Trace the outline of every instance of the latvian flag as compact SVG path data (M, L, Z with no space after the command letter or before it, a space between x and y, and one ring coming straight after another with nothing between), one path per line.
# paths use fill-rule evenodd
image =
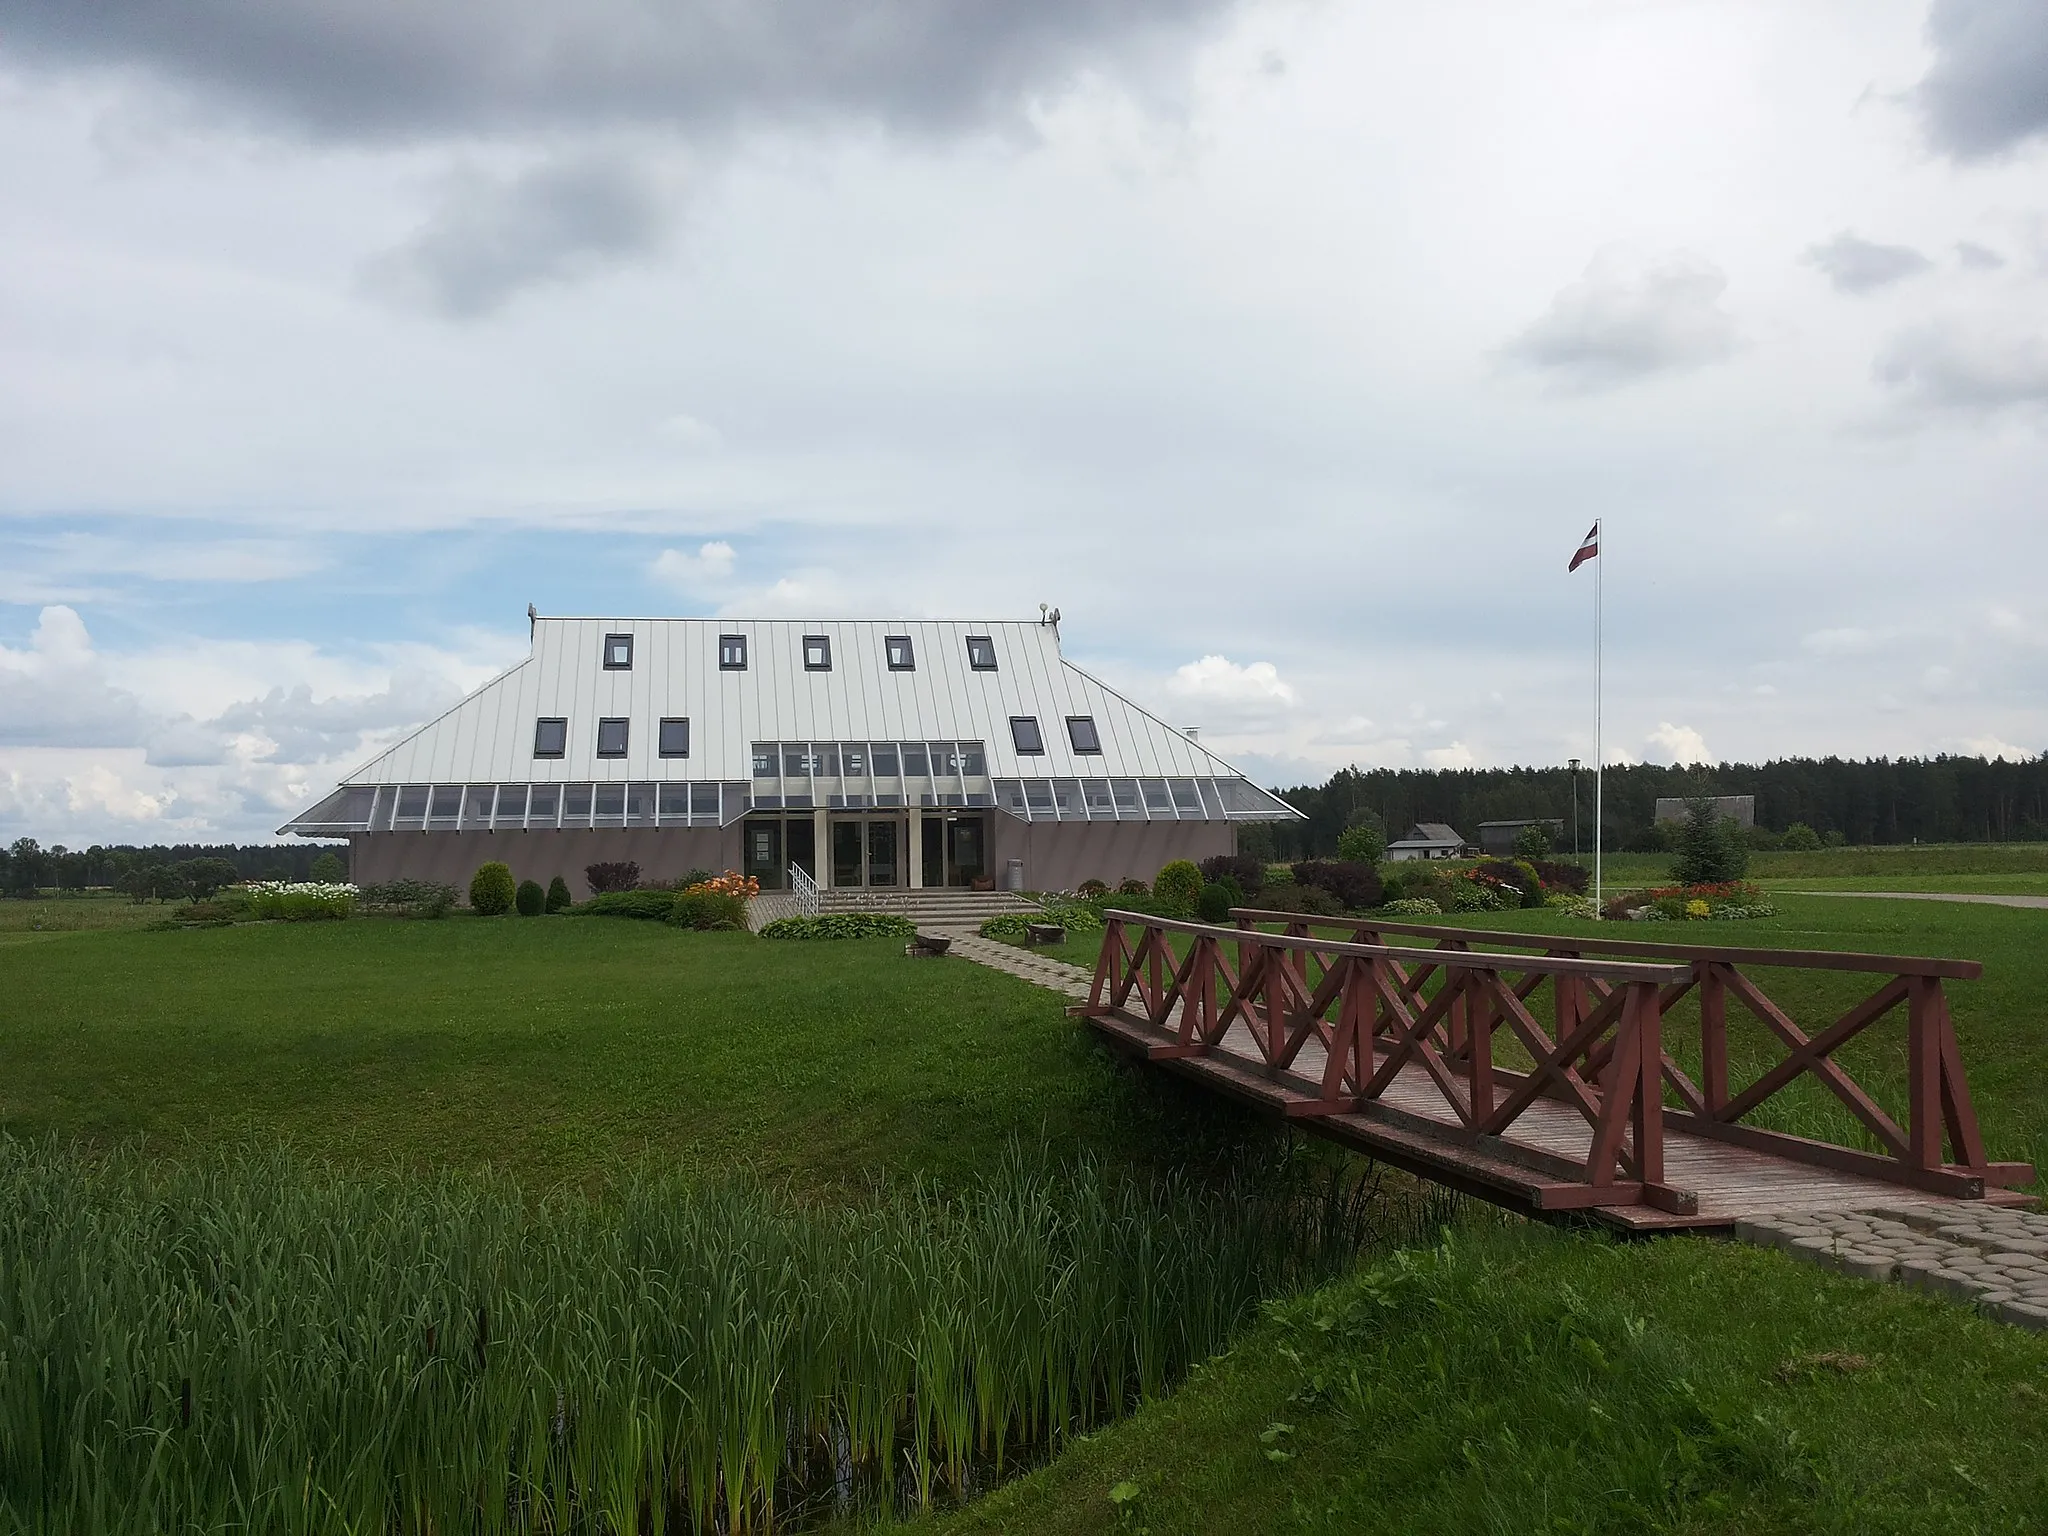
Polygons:
M1582 564L1598 555L1599 551L1599 524L1597 520L1585 537L1572 558L1568 567L1568 572L1575 571Z

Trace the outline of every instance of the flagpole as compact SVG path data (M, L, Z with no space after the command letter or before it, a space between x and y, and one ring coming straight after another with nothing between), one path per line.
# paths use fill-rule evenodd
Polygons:
M1603 815L1602 785L1604 762L1604 616L1603 587L1605 556L1603 518L1595 523L1596 607L1596 752L1595 757L1596 781L1594 896L1597 916L1603 905L1602 873Z

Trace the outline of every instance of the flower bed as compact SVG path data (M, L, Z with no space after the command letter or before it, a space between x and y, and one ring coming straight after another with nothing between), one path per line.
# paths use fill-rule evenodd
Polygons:
M862 912L839 912L812 916L789 917L770 923L760 930L760 938L768 939L809 941L884 937L912 937L916 926L909 918L889 914Z
M223 900L259 920L305 921L346 919L353 914L359 893L355 884L269 881L248 883L223 893Z
M1604 915L1609 918L1642 921L1676 921L1743 920L1775 916L1777 910L1764 900L1760 888L1747 882L1733 881L1709 884L1679 885L1630 892L1609 901Z

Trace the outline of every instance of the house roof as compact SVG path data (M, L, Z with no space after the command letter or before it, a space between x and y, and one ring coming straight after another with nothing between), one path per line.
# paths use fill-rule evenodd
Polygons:
M1416 823L1406 842L1427 842L1431 843L1452 842L1462 844L1465 840L1456 830L1447 824L1439 823Z
M1202 819L1296 819L1300 813L1249 782L1238 768L1061 657L1057 626L1031 621L533 618L531 655L349 776L342 789L392 785L522 783L717 782L769 792L757 778L756 744L825 745L938 742L980 745L982 799L1027 818L1033 783L1125 779L1209 783L1192 801ZM690 720L688 757L660 756L659 724L665 717ZM536 757L536 726L542 718L568 722L561 756ZM597 756L599 720L627 721L625 755ZM343 827L353 821L322 803L281 830ZM611 636L631 637L631 666L608 669L604 650ZM721 637L745 638L745 668L721 667ZM1092 720L1099 752L1083 752L1068 725L1069 717ZM1011 721L1035 719L1041 752L1022 751ZM817 637L829 646L829 668L806 667L806 643ZM1168 787L1166 815L1185 820L1191 813L1184 792ZM911 666L890 666L890 640L909 641ZM969 638L986 641L994 666L975 666Z

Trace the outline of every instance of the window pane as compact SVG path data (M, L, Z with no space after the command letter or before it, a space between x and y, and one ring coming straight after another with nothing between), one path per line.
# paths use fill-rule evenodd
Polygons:
M752 773L755 778L772 778L778 775L778 749L775 743L753 743L752 748Z
M631 669L632 661L633 639L631 635L606 635L604 646L604 668L611 670Z
M885 647L888 667L893 670L914 670L914 653L911 639L905 636L889 637L885 640Z
M627 786L626 809L628 824L638 826L654 824L654 785L646 783L634 783Z
M929 746L933 776L956 776L959 772L959 759L956 744L949 742L931 742Z
M691 812L696 815L717 816L720 812L720 785L713 783L690 785Z
M904 743L901 747L901 752L904 775L908 777L919 777L928 776L930 770L926 749L923 743Z
M430 819L453 823L458 815L464 786L454 785L440 785L434 787Z
M563 816L564 822L587 822L591 811L593 786L589 784L573 784L565 787L563 797L564 805Z
M839 772L839 758L836 744L830 743L813 744L812 755L815 773L822 776L837 777Z
M897 748L894 743L874 743L872 750L872 772L879 777L895 777L899 772L899 762Z
M1010 723L1015 749L1019 755L1043 755L1044 747L1037 717L1011 717Z
M997 665L995 649L991 637L985 636L967 636L966 642L971 669L980 670L995 670Z
M840 746L841 771L846 778L860 778L866 776L866 750L864 744L854 743L845 743Z
M397 820L417 822L423 820L427 813L429 790L428 786L403 786L399 792Z
M980 741L960 743L962 773L971 776L981 776L987 772L984 744Z
M1171 780L1171 789L1174 802L1178 810L1200 812L1201 804L1198 792L1193 781L1186 779Z
M1067 717L1067 726L1074 753L1090 755L1100 754L1102 749L1096 726L1092 717Z
M567 718L548 717L537 719L534 752L535 757L563 757L566 748Z
M1121 814L1135 814L1139 809L1139 800L1136 781L1128 779L1112 780L1112 792L1116 810Z
M807 670L828 670L831 666L829 637L821 636L805 636L802 641L804 664Z
M553 785L535 785L531 787L528 814L529 825L540 824L552 825L556 821L560 799L560 787Z
M689 718L662 718L660 723L658 749L660 756L670 758L686 758L689 754Z
M1027 805L1033 816L1050 815L1054 809L1051 786L1048 781L1035 779L1023 781Z
M784 743L782 749L784 777L799 778L807 777L809 772L808 756L804 743Z
M721 635L719 642L720 668L730 670L746 669L747 664L747 641L744 635Z
M663 783L658 790L658 805L660 820L665 821L686 819L689 813L691 785L685 783Z
M1093 779L1083 781L1083 791L1090 812L1099 815L1114 815L1114 804L1111 798L1108 780Z
M1172 811L1171 801L1165 782L1157 780L1144 780L1142 784L1144 800L1147 811Z
M599 821L618 821L623 819L625 804L625 785L618 783L604 783L595 786L595 815Z
M498 826L516 826L522 823L526 813L527 785L499 785L494 820Z
M599 721L597 744L597 755L601 757L622 757L627 754L629 720L622 718L604 718Z

